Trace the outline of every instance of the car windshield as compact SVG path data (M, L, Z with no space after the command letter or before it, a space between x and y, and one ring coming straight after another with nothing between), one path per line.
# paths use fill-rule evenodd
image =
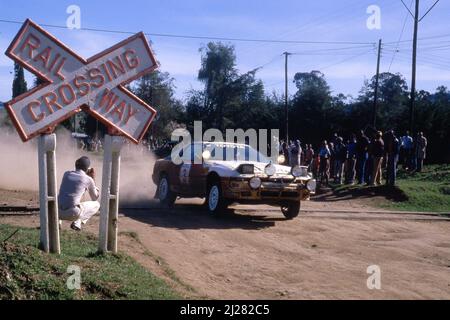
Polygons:
M208 150L211 155L210 160L227 161L247 161L262 162L267 163L271 161L262 154L250 146L241 144L203 143L203 151Z

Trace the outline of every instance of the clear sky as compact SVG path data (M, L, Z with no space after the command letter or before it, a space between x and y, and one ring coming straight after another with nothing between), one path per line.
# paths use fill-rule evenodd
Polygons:
M169 34L215 37L364 43L360 44L323 44L267 43L227 41L236 47L238 69L243 73L263 65L256 76L264 81L267 94L273 91L283 93L284 61L281 54L285 51L297 53L289 58L289 79L297 72L320 70L324 72L334 94L340 93L357 95L365 80L373 76L376 68L376 51L374 43L381 37L386 44L383 48L381 71L402 72L410 85L413 20L400 0L280 0L276 1L258 0L189 0L183 1L167 0L89 1L81 0L61 1L0 0L0 19L20 21L30 18L40 24L65 25L69 15L65 12L69 5L78 5L81 10L81 27ZM434 91L438 85L450 86L450 0L441 0L420 23L417 80L417 88ZM184 98L187 90L202 87L196 78L200 64L199 48L205 45L209 40L148 36L160 62L162 71L168 71L175 80L178 98ZM128 35L78 30L44 28L86 58L124 39ZM21 25L0 22L0 101L10 100L13 62L3 54ZM371 4L381 8L381 29L370 30L365 23L370 15L366 11ZM424 13L436 0L421 0L420 11ZM404 0L407 6L412 5L413 0ZM28 83L32 82L31 74L27 74ZM290 93L294 91L294 86L290 83ZM398 53L394 54L399 38Z

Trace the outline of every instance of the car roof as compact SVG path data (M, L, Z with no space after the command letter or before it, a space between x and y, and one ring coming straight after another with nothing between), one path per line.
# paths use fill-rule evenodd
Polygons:
M249 147L250 146L245 144L239 143L226 142L212 141L195 141L191 144L203 144L203 145L207 144L220 145L234 146L247 147L245 146Z

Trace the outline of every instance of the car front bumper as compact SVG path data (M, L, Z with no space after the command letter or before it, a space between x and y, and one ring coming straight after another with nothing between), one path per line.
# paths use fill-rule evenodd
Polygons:
M296 201L309 200L311 193L302 182L284 182L280 179L282 181L263 181L259 189L252 189L249 185L248 180L244 179L227 179L222 181L222 189L224 197L228 199L245 202L258 202L265 203L289 201Z

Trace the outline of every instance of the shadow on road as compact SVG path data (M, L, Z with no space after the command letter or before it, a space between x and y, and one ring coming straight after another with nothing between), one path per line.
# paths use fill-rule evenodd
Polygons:
M235 209L232 208L217 216L210 215L201 204L175 204L173 208L169 209L161 208L158 203L151 202L148 206L144 207L141 203L133 205L130 203L120 209L120 213L132 219L155 226L159 227L181 229L181 230L194 229L235 229L256 230L273 227L277 221L285 221L284 216L274 217L260 214L240 213Z
M360 198L361 199L377 197L383 197L388 200L396 202L401 202L409 200L407 196L403 191L397 187L383 185L381 186L350 186L343 188L338 188L334 189L329 188L321 190L318 190L317 195L312 198L312 200L319 201L334 202Z

